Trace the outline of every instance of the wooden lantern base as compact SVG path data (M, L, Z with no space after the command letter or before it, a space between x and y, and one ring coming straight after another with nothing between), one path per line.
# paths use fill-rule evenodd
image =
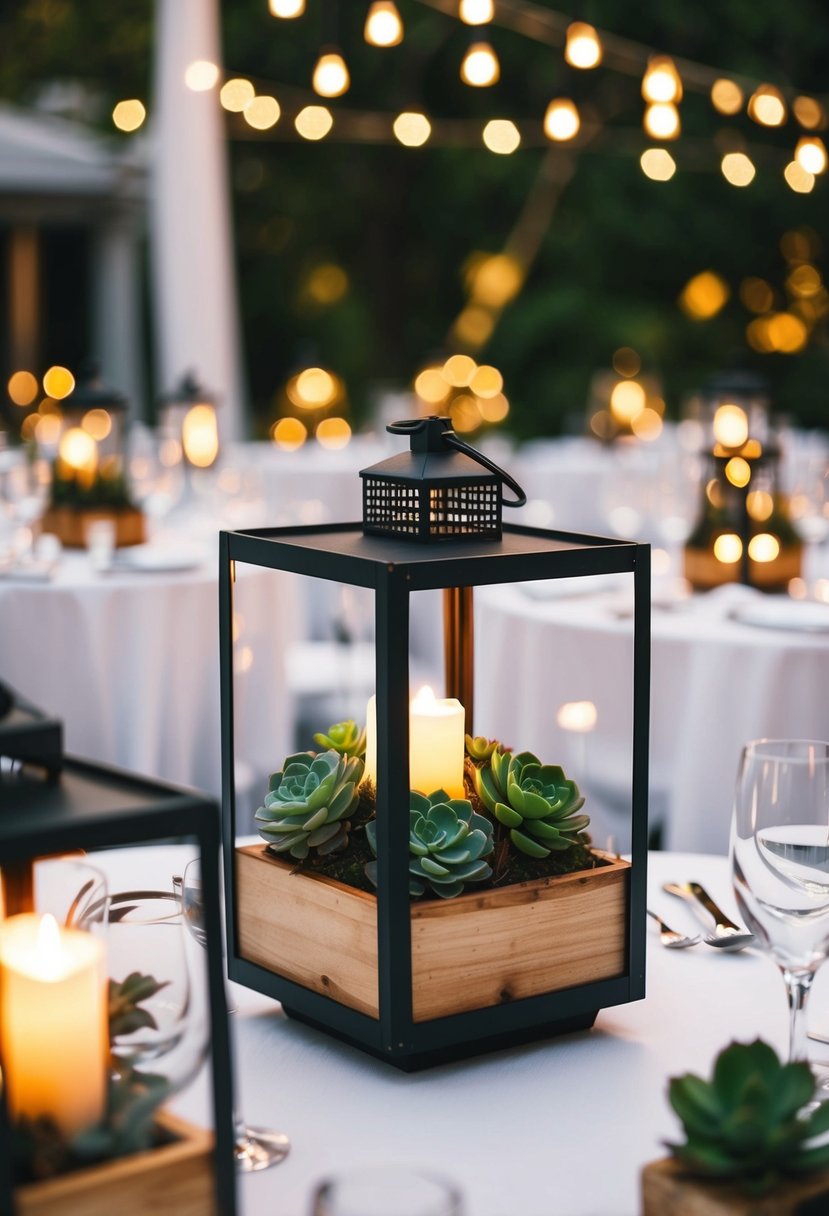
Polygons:
M829 1170L787 1182L768 1195L756 1197L746 1196L731 1187L690 1177L679 1162L667 1158L647 1164L642 1172L642 1216L824 1216L829 1210Z
M620 976L625 973L630 863L599 853L607 863L595 869L467 893L453 899L416 901L411 907L413 1021L417 1023ZM241 957L374 1018L379 1018L377 919L377 898L333 879L305 872L273 856L265 844L237 847L238 928Z
M66 548L86 548L86 528L90 523L100 520L111 521L115 527L115 547L123 547L143 543L145 539L145 519L143 513L134 507L114 508L75 508L63 506L49 508L42 518L42 531L55 534Z
M45 1181L26 1184L14 1189L15 1211L20 1216L130 1216L217 1216L215 1169L213 1159L213 1134L165 1112L157 1118L156 1124L166 1141L150 1150L71 1172Z

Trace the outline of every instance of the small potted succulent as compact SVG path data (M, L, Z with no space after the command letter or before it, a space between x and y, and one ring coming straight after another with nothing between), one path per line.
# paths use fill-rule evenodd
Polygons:
M684 1211L695 1216L805 1216L829 1212L829 1102L819 1102L816 1078L806 1062L782 1063L769 1045L760 1040L748 1044L732 1043L718 1055L710 1082L690 1073L670 1080L669 1100L682 1125L686 1140L678 1143L665 1142L671 1157L646 1165L642 1177L643 1216L663 1216Z

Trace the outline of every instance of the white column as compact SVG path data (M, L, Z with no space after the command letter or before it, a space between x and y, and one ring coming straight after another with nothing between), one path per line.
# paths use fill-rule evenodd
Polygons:
M139 253L139 217L126 211L116 211L93 228L93 340L91 352L100 366L103 382L128 397L131 417L146 417L145 398L144 353L141 318L141 275Z
M220 398L219 423L222 440L234 440L244 437L243 400L238 317L224 131L217 89L195 93L185 85L185 71L191 62L204 59L221 65L218 0L157 0L151 203L152 281L159 389L168 392L189 369Z

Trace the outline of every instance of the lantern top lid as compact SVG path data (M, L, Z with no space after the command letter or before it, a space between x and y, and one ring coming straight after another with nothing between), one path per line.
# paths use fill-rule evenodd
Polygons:
M64 402L65 406L70 409L88 409L97 408L112 412L126 411L128 403L125 395L105 384L101 377L100 366L96 360L90 358L82 364L74 389Z
M201 402L215 404L215 398L213 393L202 385L193 370L188 368L175 387L161 397L161 404L194 404Z
M740 399L764 399L769 397L770 391L769 383L764 376L745 367L734 366L725 369L712 376L706 384L705 393L708 398L733 397Z
M391 423L386 428L389 433L408 435L410 439L410 449L360 471L360 477L384 477L421 482L435 481L485 484L506 483L516 496L515 501L502 500L504 505L521 506L526 502L526 496L516 482L485 455L458 438L448 417L433 415L422 418Z

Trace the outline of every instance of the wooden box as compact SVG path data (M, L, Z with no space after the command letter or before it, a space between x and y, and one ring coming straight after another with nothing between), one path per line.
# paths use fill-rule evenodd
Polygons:
M121 1216L217 1216L213 1134L165 1112L155 1121L166 1142L149 1150L43 1181L17 1187L14 1192L16 1216Z
M115 528L115 546L120 547L143 543L145 539L145 520L142 512L133 507L115 509L97 508L74 508L62 506L49 508L44 515L42 523L43 531L57 535L64 546L71 548L86 548L86 529L90 523L100 520L113 521Z
M412 1016L416 1023L621 976L625 969L629 862L603 856L607 864L596 869L463 894L451 900L427 900L411 906ZM369 1016L379 1018L377 897L334 880L302 871L274 857L263 843L236 849L239 949L242 957Z
M691 1177L679 1162L667 1158L647 1164L642 1173L642 1216L824 1216L829 1210L829 1171L824 1171L788 1182L766 1195L754 1197L744 1195L732 1187Z

